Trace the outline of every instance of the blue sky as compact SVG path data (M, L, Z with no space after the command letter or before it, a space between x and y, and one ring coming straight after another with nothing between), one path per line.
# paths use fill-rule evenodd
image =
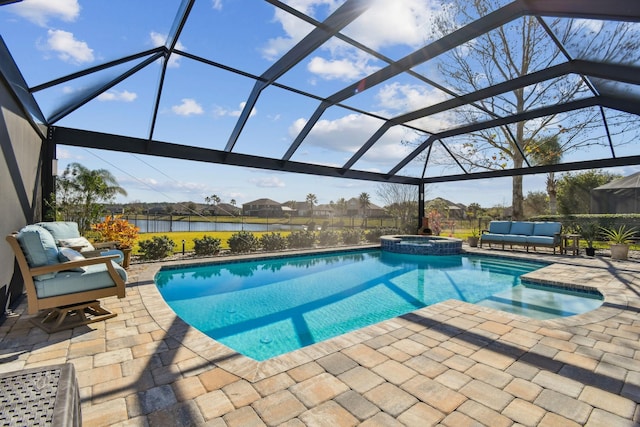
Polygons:
M21 69L30 87L127 55L164 44L180 1L143 0L27 0L0 8L0 32ZM304 200L308 193L315 193L320 203L358 196L362 191L370 194L374 203L381 203L375 194L379 183L308 176L62 146L57 151L59 172L70 162L78 162L91 169L108 169L129 194L118 201L175 202L190 201L203 202L205 197L216 193L225 203L234 198L239 204L266 196L277 201ZM180 50L259 75L309 32L310 25L261 1L233 0L197 0L177 45ZM255 81L174 55L169 61L153 139L187 145L223 149ZM151 64L59 121L57 125L139 137L147 137L161 64ZM344 29L343 33L396 60L429 42L429 23L441 10L436 1L414 0L376 1L363 15ZM269 86L260 97L233 151L280 158L316 107L318 102ZM326 97L385 65L339 40L331 40L277 81ZM382 121L336 106L329 108L291 160L341 166L380 125ZM405 76L400 76L349 99L348 106L366 109L386 118L447 99L447 95ZM457 203L479 203L485 207L511 204L511 182L510 178L432 185L426 198L443 197ZM423 135L396 128L389 132L356 165L356 169L387 172L412 149L397 143L401 140L419 141ZM34 94L46 115L56 111L64 100L79 96L115 73L109 70ZM337 0L292 0L285 3L322 21L344 1ZM543 191L545 176L525 176L524 191ZM405 174L419 177L423 165L416 163L406 166ZM447 116L430 119L432 127L445 127ZM632 167L612 171L625 175L638 171ZM117 71L131 67L124 63Z

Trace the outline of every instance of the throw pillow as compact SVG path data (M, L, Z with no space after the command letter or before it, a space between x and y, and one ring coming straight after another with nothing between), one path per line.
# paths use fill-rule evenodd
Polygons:
M59 248L59 254L58 256L60 261L62 262L82 260L86 258L79 252L70 248L64 247ZM70 271L85 272L87 267L76 267L68 270Z

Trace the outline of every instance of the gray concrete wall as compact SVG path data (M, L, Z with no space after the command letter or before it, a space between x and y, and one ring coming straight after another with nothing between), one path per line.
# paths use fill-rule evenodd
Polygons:
M4 80L0 78L0 237L0 323L4 317L5 309L19 299L23 289L21 276L14 259L14 254L5 239L7 234L41 218L41 150L43 142L39 134L30 123L6 86Z

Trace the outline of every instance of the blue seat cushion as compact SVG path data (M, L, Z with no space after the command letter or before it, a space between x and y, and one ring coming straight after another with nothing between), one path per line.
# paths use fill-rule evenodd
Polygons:
M511 221L491 221L489 224L489 233L492 234L508 234L510 231L511 225Z
M16 237L26 258L27 262L31 268L60 263L58 256L58 249L55 241L51 233L44 228L37 225L27 225L20 230ZM57 273L53 272L37 276L36 279L47 279L55 277Z
M120 264L124 261L124 255L123 251L116 249L110 249L100 252L100 256L118 255L118 258L115 258L111 260L117 263Z
M111 287L116 287L109 274L105 264L98 264L84 267L85 271L61 271L53 278L42 280L34 280L36 292L39 298L43 298L80 292ZM111 261L122 279L126 282L127 278L127 273L122 267Z
M526 240L528 244L535 245L543 245L550 246L559 244L560 243L555 241L554 237L546 236L527 236Z
M505 237L505 235L503 234L485 233L480 236L480 240L483 242L500 242L504 241Z
M52 235L56 241L63 239L67 239L80 237L78 226L76 222L66 221L56 221L52 222L41 222L36 224L48 230Z
M510 224L512 225L508 234L515 235L533 235L534 224L533 222L515 221Z
M556 234L559 234L561 231L561 223L557 222L534 222L534 229L532 235L537 236L547 236L552 237Z
M527 239L529 236L524 235L508 234L506 236L505 234L503 241L506 243L510 243L523 244L527 243Z

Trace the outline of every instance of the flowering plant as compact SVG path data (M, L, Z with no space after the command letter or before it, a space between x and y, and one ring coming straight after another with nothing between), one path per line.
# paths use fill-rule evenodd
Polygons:
M121 215L115 216L107 215L103 222L91 225L92 230L93 230L100 234L102 241L116 241L119 249L127 249L132 248L138 237L139 231L139 227L136 226L121 218Z
M432 210L428 213L429 223L433 233L433 235L438 236L439 236L442 229L442 216L436 209Z

